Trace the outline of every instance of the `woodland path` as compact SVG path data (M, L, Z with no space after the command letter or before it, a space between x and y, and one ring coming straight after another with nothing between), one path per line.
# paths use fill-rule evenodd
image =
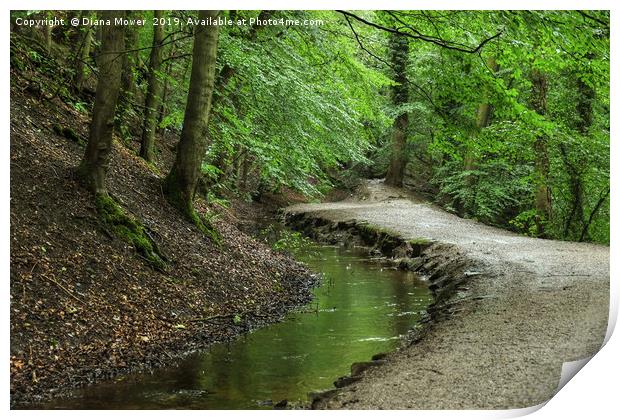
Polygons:
M421 341L391 355L385 365L366 372L362 380L341 390L332 398L321 403L321 408L374 409L489 409L522 408L537 405L551 398L558 386L563 362L577 360L593 355L602 345L607 327L609 300L609 248L601 245L529 238L452 215L401 190L387 187L380 180L367 181L362 196L339 202L294 205L285 210L294 213L310 213L334 221L353 220L364 221L399 232L405 239L427 238L437 242L455 245L481 274L472 277L457 296L465 302L460 311L434 325Z

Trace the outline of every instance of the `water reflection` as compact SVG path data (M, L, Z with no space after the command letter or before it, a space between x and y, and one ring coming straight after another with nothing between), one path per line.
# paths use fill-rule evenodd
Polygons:
M315 291L316 300L309 305L307 312L290 314L285 321L256 331L231 343L214 345L210 351L188 357L177 368L158 370L153 374L131 376L121 381L112 381L84 389L75 398L52 402L47 408L158 408L216 409L259 408L270 407L271 402L305 400L308 392L331 387L335 378L349 373L351 362L369 360L373 354L394 349L399 344L399 337L410 329L430 302L430 295L424 283L412 273L390 269L380 261L370 259L355 251L316 245L297 256L314 270L324 274L326 280Z

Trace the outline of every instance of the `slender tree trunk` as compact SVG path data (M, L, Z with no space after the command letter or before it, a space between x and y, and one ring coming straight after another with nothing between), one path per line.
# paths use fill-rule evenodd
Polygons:
M52 36L53 26L51 25L44 25L42 29L43 30L45 49L48 54L51 52L52 42ZM47 11L41 14L41 17L45 19L51 17L51 12Z
M157 119L157 132L163 132L163 129L160 128L162 122L167 112L167 100L169 93L170 81L170 77L172 69L173 60L168 60L165 70L165 78L164 83L161 103L159 109ZM173 57L176 52L176 43L172 42L170 50L169 57ZM174 41L174 35L171 35L171 41Z
M160 74L162 59L162 44L164 36L164 25L156 25L154 28L153 41L150 57L147 96L145 102L145 109L141 145L140 156L148 162L152 162L154 157L154 148L157 117L161 95L161 86ZM161 19L163 12L157 9L154 14L156 19Z
M45 47L48 54L50 53L52 44L52 34L53 26L49 25L45 25L44 28Z
M169 81L167 77L170 70L170 66L168 66L166 70L166 79L164 82L163 90L162 94L162 98L157 115L156 130L159 133L163 133L164 129L160 127L167 112L166 102L167 102L169 91Z
M488 96L488 89L483 89L481 101L476 111L475 128L475 135L478 135L481 130L490 124L492 109ZM465 153L464 162L464 171L472 171L477 168L477 164L475 154L470 145L468 145ZM494 74L500 69L494 57L490 56L487 60L487 65ZM476 184L476 177L472 175L467 175L465 179L466 185L471 188ZM459 214L464 213L463 205L461 202Z
M563 236L564 239L575 238L580 237L581 230L585 223L583 211L583 192L581 178L581 169L576 164L571 161L567 148L565 144L560 144L559 146L563 162L569 176L569 186L572 198L572 202L571 209L564 225Z
M196 188L201 164L207 148L207 129L211 104L211 99L214 86L218 33L218 26L196 26L194 39L192 71L183 127L174 164L164 182L164 190L170 202L192 220L197 219L193 206L193 198ZM215 19L219 11L200 11L198 18L202 20Z
M408 123L408 114L401 110L400 113L396 118L393 127L390 162L387 171L385 179L386 184L399 187L402 186L406 161L406 147ZM392 95L393 103L396 107L400 107L408 102L408 92L407 67L409 47L407 38L392 33L390 41L391 59L392 69L394 73L394 80L397 84L392 87Z
M476 112L475 132L476 134L484 127L488 126L490 118L491 110L490 104L485 102L480 104L479 105ZM464 161L464 168L466 171L475 170L477 165L474 153L471 147L467 147L465 154ZM473 182L473 178L468 177L469 183Z
M83 28L83 32L82 36L79 40L79 54L76 61L76 73L74 87L78 93L82 91L85 75L85 66L89 59L90 55L92 39L93 35L92 28L88 26ZM89 12L85 11L82 16L86 16Z
M579 130L583 136L588 135L593 122L593 106L596 95L595 89L585 83L581 78L578 78L578 87L579 97L577 105L577 109L580 119L580 123ZM598 208L593 211L587 223L584 216L583 201L583 188L582 175L583 169L576 169L572 175L575 187L573 192L576 211L576 220L581 222L583 229L578 241L589 240L588 229L591 223L593 216ZM594 58L594 54L588 54L587 57L590 60Z
M545 236L545 222L550 220L552 212L552 201L551 190L549 186L549 157L547 147L547 139L545 135L539 134L534 143L535 161L535 208L537 212L536 220L538 232L540 236ZM547 110L547 93L548 83L546 75L539 70L532 70L531 75L532 86L531 91L530 102L532 109L540 115L545 115Z
M99 26L95 26L93 33L93 39L96 40L96 45L95 43L93 53L96 57L99 53L101 48L103 36L103 26L105 25L97 25Z
M128 134L127 130L126 112L130 107L136 91L136 87L134 73L134 68L138 60L138 51L132 51L122 55L122 70L120 94L118 106L117 119L116 117L115 126L120 135L124 137ZM125 33L125 50L136 49L138 42L138 26L127 26ZM133 11L128 11L128 17L139 17L137 12Z
M124 50L124 26L109 25L102 29L102 45L100 54L98 58L99 76L88 143L85 153L78 169L78 173L90 190L97 194L106 194L105 179L112 143L115 110L120 86L121 68L121 61L118 56L119 52ZM121 18L125 16L125 11L102 11L101 15L102 19L110 19Z
M132 51L123 55L122 62L121 92L125 95L133 95L135 92L135 80L133 70L138 60L138 51ZM126 29L125 40L125 49L135 49L138 45L138 34L137 26L130 26ZM136 17L140 17L133 11L127 13L130 16L136 14Z
M489 102L488 91L485 89L483 93L483 101L479 104L476 115L476 129L480 130L490 124L491 115L492 111L492 107ZM499 66L496 61L494 57L489 57L487 60L487 65L491 71L495 74L499 70Z
M398 187L402 186L403 184L404 173L406 164L405 151L407 138L408 118L408 113L403 113L394 121L391 146L391 157L385 179L386 184Z

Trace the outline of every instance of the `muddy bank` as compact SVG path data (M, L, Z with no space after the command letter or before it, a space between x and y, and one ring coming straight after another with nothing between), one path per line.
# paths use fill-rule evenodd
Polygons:
M370 181L364 195L337 203L301 204L287 208L288 219L316 238L351 243L358 241L379 251L381 247L377 242L356 239L361 225L391 232L404 241L425 238L433 244L422 249L419 256L398 254L399 246L388 245L386 255L406 259L408 267L426 272L437 299L422 330L414 334L411 344L385 357L385 361L362 372L354 380L344 379L342 388L331 391L315 400L312 408L347 409L489 409L522 408L538 404L552 397L558 385L562 363L593 355L600 347L606 331L609 296L609 248L604 246L527 238L451 215L434 206L395 190L385 188L381 182ZM340 229L342 233L329 234Z

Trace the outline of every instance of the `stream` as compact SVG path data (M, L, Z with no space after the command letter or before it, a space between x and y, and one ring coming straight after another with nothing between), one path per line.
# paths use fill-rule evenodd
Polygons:
M367 361L375 354L395 350L402 338L422 316L432 299L426 284L414 273L396 269L385 260L369 257L367 250L321 245L310 243L295 251L295 257L323 276L322 284L314 290L314 300L303 309L289 314L283 321L251 332L231 342L214 344L206 351L189 355L176 366L122 377L77 390L70 397L51 401L45 408L68 409L249 409L270 408L283 399L293 403L305 403L309 392L333 388L334 379L349 374L352 362Z

